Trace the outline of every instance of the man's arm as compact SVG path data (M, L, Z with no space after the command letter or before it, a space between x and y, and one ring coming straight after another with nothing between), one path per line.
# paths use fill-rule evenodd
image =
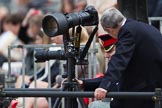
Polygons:
M83 80L83 85L84 91L93 91L97 88L98 88L100 83L102 79L103 78L95 78L93 79L87 79Z
M123 29L121 33L121 31L119 32L118 41L116 45L116 52L112 57L108 64L108 68L107 71L104 76L100 84L99 88L102 88L109 91L111 90L112 86L116 85L115 84L120 78L123 73L127 67L129 62L131 59L135 49L135 44L134 39L132 35L129 31Z

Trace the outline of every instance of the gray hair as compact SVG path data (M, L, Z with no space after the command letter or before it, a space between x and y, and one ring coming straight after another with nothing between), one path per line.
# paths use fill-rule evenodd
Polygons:
M108 8L110 9L106 9L103 14L101 18L101 24L104 30L105 29L109 27L113 28L117 28L123 20L125 18L120 11L115 8Z

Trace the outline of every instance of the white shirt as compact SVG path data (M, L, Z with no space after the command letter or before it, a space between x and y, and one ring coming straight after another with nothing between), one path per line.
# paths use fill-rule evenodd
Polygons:
M124 18L121 25L122 26L125 24L126 20L126 18Z

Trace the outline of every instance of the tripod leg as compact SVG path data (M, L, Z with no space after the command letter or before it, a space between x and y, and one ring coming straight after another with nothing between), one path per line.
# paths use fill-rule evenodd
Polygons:
M88 108L83 99L84 98L78 98L79 101L82 107L83 108ZM77 92L78 90L79 92L79 86L77 84L75 88Z
M65 98L65 108L77 108L78 104L77 103L76 98ZM57 98L53 107L54 108L60 108L61 103L61 99L63 98ZM83 106L83 108L84 108L84 107Z
M67 98L65 106L66 104L67 108L78 108L78 105L77 98Z
M63 98L57 98L53 107L54 108L59 108L61 104L61 99Z
M53 108L60 108L62 98L60 97L59 96L56 100L54 106L53 104ZM63 86L61 91L64 91L66 88L67 87Z

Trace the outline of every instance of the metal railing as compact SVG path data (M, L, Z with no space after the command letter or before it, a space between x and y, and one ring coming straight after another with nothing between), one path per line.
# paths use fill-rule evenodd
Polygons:
M73 98L80 97L80 98L87 97L94 97L94 92L88 92L72 91L59 91L61 92L57 91L60 89L4 89L2 90L1 88L0 95L2 97L55 97L53 96L58 97L69 97ZM152 99L155 103L155 108L162 108L162 90L161 88L157 88L156 87L155 92L110 92L105 96L108 98L125 98L123 99L135 98L148 99Z
M11 66L11 50L15 48L21 48L22 50L22 61L21 59L22 65L22 88L25 88L25 69L26 65L27 65L29 64L25 64L25 52L27 48L40 48L47 49L52 47L56 48L54 47L59 47L63 48L63 45L54 45L50 44L42 45L37 45L33 44L35 45L13 45L8 47L8 66L9 68L7 76L9 79L11 76L12 71ZM35 59L34 58L33 60L34 67L33 71L34 70L33 74L34 78L33 83L34 81L34 86L37 87L37 80L38 80L37 76L36 72L37 74L37 63L35 63ZM48 61L47 64L48 65L44 68L47 68L48 72L48 83L47 81L48 85L48 88L51 88L51 79L50 75L51 77L50 62L52 61ZM37 104L37 98L35 98L34 107L35 108L36 108ZM48 98L48 105L51 106L51 98ZM25 98L23 98L23 106L25 106ZM10 85L5 84L7 85L6 88L10 88ZM63 68L62 68L60 73L63 73ZM33 59L34 57L34 55L33 53ZM63 65L62 63L61 65Z
M149 23L151 26L153 21L158 21L159 25L159 29L162 34L162 17L149 17L148 19L149 21Z
M22 50L22 74L23 75L21 76L25 76L25 65L28 65L26 64L25 63L25 49L30 48L43 48L58 47L62 47L63 49L63 45L50 45L52 44L48 45L47 44L45 45L13 45L8 47L8 68L9 68L7 76L9 79L11 76L11 70L12 72L11 65L12 61L11 60L11 50L15 48L21 48ZM91 78L92 78L92 75L93 77L95 72L96 74L95 66L96 68L95 64L96 66L96 62L92 62L96 60L94 59L98 59L94 57L96 57L97 49L93 49L95 48L91 49L88 51L88 55L89 59L88 60L90 61L88 65L89 65L88 68L88 70L90 70L89 74L88 72L88 77ZM9 84L8 84L6 84L5 89L6 91L7 89L6 93L9 92L11 93L12 90L12 92L17 91L19 91L22 93L24 92L22 91L20 91L24 89L25 87L25 85L21 86L23 87L21 89L14 89L13 91L12 87L11 89ZM36 79L37 81L37 77L34 73L34 76L35 87L37 86ZM36 66L35 64L37 63L34 63L34 72L35 74L36 72ZM24 77L22 79L22 83L24 84L25 82L25 81ZM25 101L23 97L23 106L25 106ZM62 70L61 74L63 74L64 70L62 69L60 70ZM50 78L48 78L48 83L50 83ZM51 102L49 101L48 102L50 107ZM52 87L50 86L47 88L49 89ZM29 90L30 92L30 89L26 89L27 91ZM34 106L36 107L36 102ZM63 65L62 63L62 67L63 69ZM37 90L36 88L34 91ZM50 69L48 69L49 71L50 71ZM51 76L49 75L48 75L49 77ZM33 62L35 62L34 60ZM49 73L51 72L49 72L47 72ZM77 72L76 73L77 75ZM34 95L33 96L34 98Z

